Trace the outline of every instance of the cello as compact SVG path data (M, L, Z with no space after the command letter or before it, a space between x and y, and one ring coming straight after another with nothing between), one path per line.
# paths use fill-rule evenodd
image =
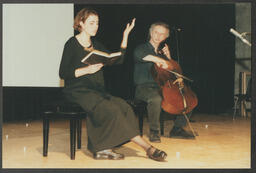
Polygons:
M194 136L196 136L192 128L186 115L186 114L190 112L197 106L198 102L198 100L196 94L192 91L190 87L184 84L184 81L182 85L178 82L174 84L174 82L176 79L181 77L186 80L191 81L193 81L192 80L182 75L182 70L180 66L177 62L172 59L168 60L166 60L168 66L167 68L163 68L159 67L155 64L152 66L151 71L153 79L156 81L160 88L163 100L162 101L161 106L164 111L171 114L175 114L178 115L183 114L185 117L192 132L193 132Z
M161 104L163 109L167 112L171 114L179 114L188 113L192 111L197 105L198 104L198 100L196 94L192 91L190 87L184 84L183 86L179 83L177 83L173 84L173 83L177 78L181 77L184 79L191 81L193 81L189 79L182 75L182 70L178 63L171 59L167 61L168 67L167 69L162 69L164 68L158 67L155 63L152 69L152 74L153 78L158 84L160 86L163 99Z

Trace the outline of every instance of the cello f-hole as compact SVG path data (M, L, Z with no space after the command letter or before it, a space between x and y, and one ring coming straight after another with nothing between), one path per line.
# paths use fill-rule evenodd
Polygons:
M170 81L168 79L168 87L171 88Z

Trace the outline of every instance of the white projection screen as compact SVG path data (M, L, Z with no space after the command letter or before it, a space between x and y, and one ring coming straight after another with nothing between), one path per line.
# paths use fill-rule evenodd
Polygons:
M63 82L59 79L58 72L62 53L65 42L73 35L73 4L50 4L44 3L42 4L3 4L3 74L3 86L9 87L56 87L63 86Z

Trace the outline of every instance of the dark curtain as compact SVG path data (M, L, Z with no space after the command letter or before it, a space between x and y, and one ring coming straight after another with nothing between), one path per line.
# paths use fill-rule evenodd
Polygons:
M96 38L102 41L110 50L114 51L118 50L122 37L122 33L127 22L131 21L132 18L136 17L136 26L130 35L126 57L126 61L124 65L109 68L105 71L106 83L110 92L115 95L125 98L130 98L133 94L133 50L137 45L146 41L148 37L148 30L152 22L161 21L168 23L171 28L171 35L169 41L169 45L171 48L171 53L175 60L179 62L185 75L194 80L194 83L188 83L196 93L199 99L199 103L195 111L210 113L217 113L224 112L231 109L233 105L234 77L235 41L234 36L228 31L231 27L235 28L235 9L234 4L226 4L218 5L214 4L200 5L190 5L186 4L178 5L155 5L75 5L75 14L81 9L89 6L97 10L100 16L100 28Z
M41 113L44 103L48 103L57 98L61 97L62 93L62 88L60 87L8 87L4 87L3 90L3 120L4 122L9 121L32 120L39 119L41 118Z

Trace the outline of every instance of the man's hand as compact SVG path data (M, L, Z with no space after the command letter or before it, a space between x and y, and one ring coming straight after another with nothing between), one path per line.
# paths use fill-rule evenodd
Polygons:
M183 78L179 77L181 78L176 79L173 83L174 84L179 83L179 84L183 89L184 85Z
M169 48L167 44L166 43L162 50L165 56L169 59L171 59L171 56Z
M143 60L145 61L149 61L155 63L157 66L161 68L166 69L170 68L169 65L166 60L163 59L156 56L150 55L148 55L144 57Z
M155 62L157 66L164 69L168 69L168 64L164 61L160 62Z

